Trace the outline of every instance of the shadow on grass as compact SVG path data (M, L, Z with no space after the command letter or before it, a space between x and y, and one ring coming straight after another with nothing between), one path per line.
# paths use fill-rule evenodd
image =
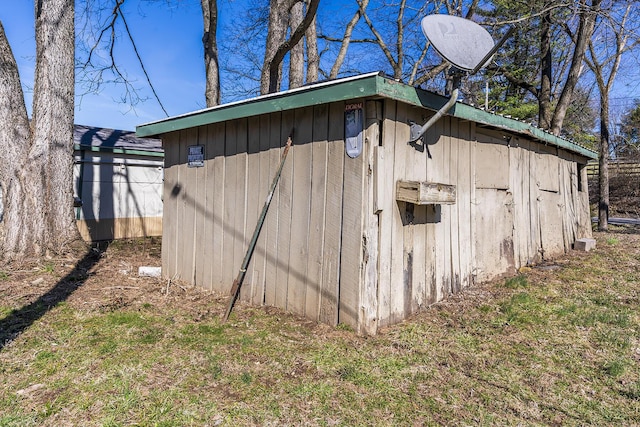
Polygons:
M99 247L89 249L77 263L72 271L62 278L47 292L31 303L19 309L13 310L5 317L0 319L0 352L6 346L58 304L66 300L79 288L83 285L88 277L89 270L95 266L101 258L103 252L108 246L109 242L103 242Z

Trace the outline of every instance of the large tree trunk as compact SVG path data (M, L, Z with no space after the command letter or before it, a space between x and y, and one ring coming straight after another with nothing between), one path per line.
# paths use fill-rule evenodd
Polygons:
M201 0L201 4L204 22L204 33L203 37L204 57L206 76L206 84L205 95L207 107L212 107L220 104L220 85L219 70L218 53L216 31L217 33L217 0Z
M15 60L9 47L4 31L0 31L0 60L2 67L0 87L0 139L3 164L0 180L2 187L4 213L1 215L0 232L2 236L0 257L5 260L18 259L28 256L41 256L46 250L60 251L70 242L79 238L73 211L73 123L74 101L74 0L42 0L35 3L36 31L36 59L33 110L33 117L29 125Z
M270 77L270 64L279 46L285 41L288 19L289 8L292 0L271 0L270 2L268 30L266 44L264 62L261 74L261 94L265 94L269 93Z
M264 62L261 77L261 94L277 92L280 88L282 63L287 53L299 43L314 20L320 0L310 0L306 12L302 21L295 29L291 28L291 33L289 38L285 40L285 34L290 22L289 15L291 11L291 7L298 3L298 0L271 0L270 7L269 24Z
M1 23L0 24L0 202L0 257L6 259L14 258L27 250L26 233L21 233L26 227L27 216L22 209L23 204L22 200L24 192L22 177L19 175L21 166L27 157L31 136L28 118L16 62Z
M75 219L73 205L73 137L74 115L74 91L75 43L74 10L75 2L71 0L36 1L36 68L33 109L33 148L48 146L49 158L45 168L45 195L44 212L47 228L45 232L45 249L60 250L67 244L79 236Z
M316 17L314 17L311 24L307 30L305 37L306 38L307 54L307 69L306 82L308 83L317 82L319 74L319 64L320 60L319 56L317 40Z
M291 48L290 52L289 71L289 89L296 88L302 86L304 79L305 60L304 55L304 43L301 41ZM298 26L302 23L304 16L304 2L300 1L291 8L289 23L290 32L293 33Z

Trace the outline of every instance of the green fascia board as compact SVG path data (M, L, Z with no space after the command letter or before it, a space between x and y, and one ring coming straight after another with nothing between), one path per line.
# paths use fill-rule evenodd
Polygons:
M142 156L156 157L160 157L164 158L164 152L153 151L139 150L135 150L120 148L93 146L74 144L74 150L78 151L101 152L107 152L117 154L135 155Z
M596 152L564 139L524 122L492 113L458 102L451 109L448 113L452 116L461 119L519 134L534 138L542 142L556 146L591 159L597 159L598 155ZM379 76L379 95L431 110L437 111L446 104L448 98L384 78Z
M448 98L395 81L376 72L317 84L237 102L218 106L138 126L135 134L140 137L155 136L167 133L225 121L339 101L344 101L370 97L384 97L419 107L437 111L447 102ZM515 133L526 135L542 142L559 147L591 159L597 159L597 153L564 139L551 134L524 122L487 112L458 102L448 113L454 117Z
M154 136L195 127L242 118L306 107L340 101L373 96L377 95L377 81L376 76L380 73L371 73L360 76L327 82L262 96L244 101L226 104L142 125L136 127L136 133L138 137Z

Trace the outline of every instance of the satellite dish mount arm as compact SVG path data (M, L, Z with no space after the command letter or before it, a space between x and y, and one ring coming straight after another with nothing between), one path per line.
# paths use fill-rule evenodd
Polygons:
M451 85L453 89L450 94L449 100L422 126L419 125L414 122L410 122L410 139L409 144L415 147L418 146L417 141L421 139L429 128L431 127L454 106L457 101L462 77L464 73L463 71L453 67L450 72L451 78ZM423 144L426 148L426 142L423 141Z

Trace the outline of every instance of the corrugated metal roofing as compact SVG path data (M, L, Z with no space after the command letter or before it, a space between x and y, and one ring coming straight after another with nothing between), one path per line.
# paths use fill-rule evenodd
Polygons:
M74 125L74 144L77 149L88 149L96 151L135 152L135 151L157 153L163 153L161 140L157 138L143 137L136 136L135 132L122 130L93 127L81 125Z
M318 83L282 92L265 95L242 101L217 106L137 126L136 134L141 137L156 136L175 131L241 118L339 101L351 100L368 97L382 97L437 111L449 100L445 97L401 83L376 72L347 78ZM527 136L548 144L556 146L592 159L597 158L597 153L587 148L549 133L530 124L495 114L459 102L447 113L454 117L475 122L485 126Z

